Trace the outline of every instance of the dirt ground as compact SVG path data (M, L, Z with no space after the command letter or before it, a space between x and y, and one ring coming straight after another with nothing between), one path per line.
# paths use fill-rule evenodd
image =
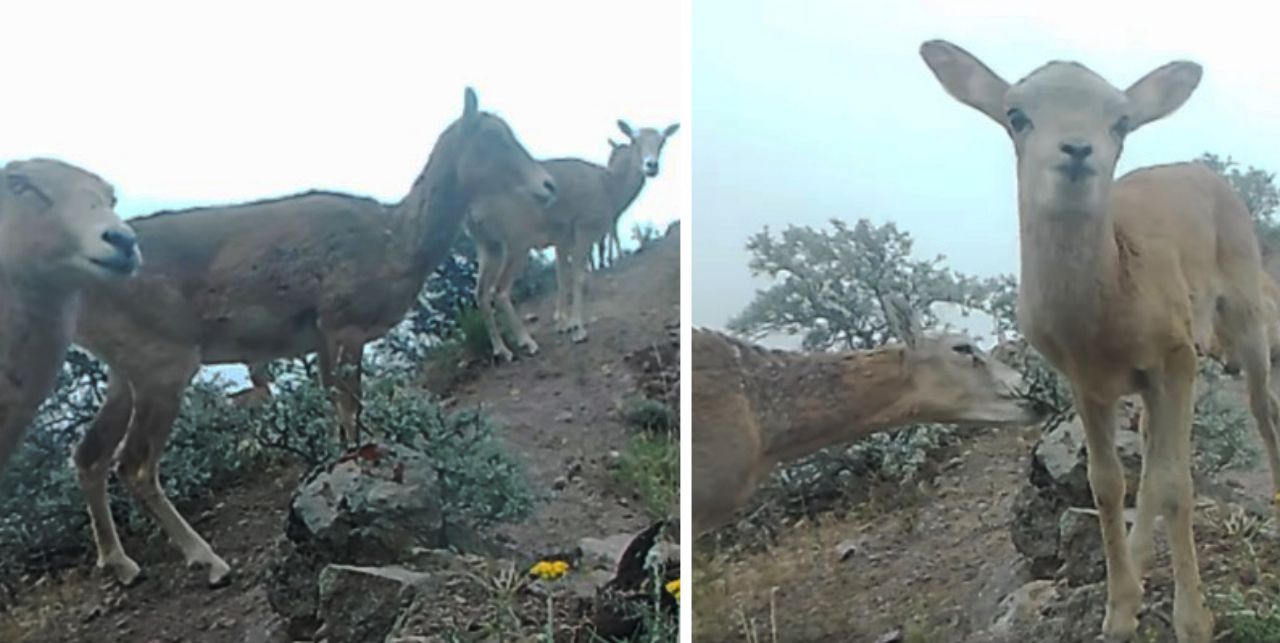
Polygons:
M644 528L648 521L637 501L616 489L607 470L612 455L626 445L626 432L617 410L637 386L621 356L666 341L679 325L679 231L589 279L587 306L590 341L576 346L550 329L554 291L520 309L538 316L531 329L543 348L539 356L484 370L455 390L456 405L481 406L500 425L511 450L527 461L531 485L543 500L526 521L501 529L514 550L533 553L570 549L584 536L600 537ZM97 643L254 643L280 640L280 625L267 602L262 580L272 545L281 534L288 502L301 471L285 470L262 473L226 491L213 507L186 508L185 514L237 571L229 587L206 590L200 573L186 570L178 553L161 535L126 541L125 547L143 567L146 578L127 591L94 573L90 556L75 568L31 578L18 588L17 606L0 615L0 642L41 643L81 641Z
M956 626L966 619L971 599L993 575L1017 555L1007 532L1011 508L1034 437L1033 430L1004 430L979 432L957 450L923 494L881 514L878 500L842 519L831 519L783 531L775 547L746 557L708 559L699 551L695 563L695 640L701 643L745 640L803 642L869 642L905 624L919 622L919 630Z

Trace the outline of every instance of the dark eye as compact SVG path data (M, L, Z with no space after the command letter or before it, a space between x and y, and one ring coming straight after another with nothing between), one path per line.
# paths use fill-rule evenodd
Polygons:
M8 188L13 194L18 195L32 194L41 200L47 206L51 206L53 202L50 198L28 180L25 176L11 174L6 176L6 184Z
M1113 133L1119 138L1124 138L1131 130L1131 122L1129 116L1122 116L1113 127Z
M7 177L7 187L15 194L20 195L25 193L32 187L23 176L11 175Z
M1007 114L1010 126L1015 132L1020 133L1032 126L1031 120L1019 109L1014 108L1009 110Z

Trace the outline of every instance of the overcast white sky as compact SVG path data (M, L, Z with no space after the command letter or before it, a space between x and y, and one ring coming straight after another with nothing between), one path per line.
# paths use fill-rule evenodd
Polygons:
M1119 171L1156 163L1190 159L1208 150L1272 170L1280 170L1280 75L1267 47L1275 38L1275 22L1254 3L1234 1L1177 4L1078 0L1067 4L1003 0L956 3L946 0L875 2L756 0L699 0L693 7L693 117L698 127L694 167L693 322L719 328L751 300L754 290L768 284L749 278L744 241L767 224L777 230L788 224L823 226L832 217L896 222L914 235L919 255L946 254L952 268L983 276L1018 271L1013 149L1004 133L984 116L948 97L918 56L919 43L929 38L946 38L975 53L1011 83L1050 59L1078 59L1122 89L1155 67L1179 57L1203 64L1205 79L1186 105L1168 119L1150 125L1129 138Z
M615 121L621 117L637 127L666 127L687 113L687 8L681 0L650 0L640 7L609 2L550 0L535 3L482 1L402 3L238 2L212 3L24 3L5 7L0 27L0 161L38 156L56 157L94 171L116 185L121 215L133 216L165 209L251 200L314 189L331 189L395 201L405 195L442 130L462 113L464 87L475 87L482 109L502 115L535 158L578 157L602 164L608 159L608 137L622 140ZM664 226L687 215L689 123L667 143L660 176L650 182L619 224L624 245L634 221ZM216 371L239 381L239 367L218 367Z
M643 8L595 1L467 2L381 3L258 2L61 4L28 2L6 7L0 26L0 62L4 87L0 102L0 161L37 156L55 156L95 171L118 187L121 214L134 215L167 208L248 200L317 188L340 190L392 201L402 197L423 165L437 136L462 111L464 87L476 87L482 108L503 116L535 158L574 156L604 163L620 117L637 126L663 127L680 119L685 106L681 37L687 13L678 0L645 1ZM635 218L663 226L686 215L684 146L688 127L668 144L661 175L648 185L622 222L624 236Z

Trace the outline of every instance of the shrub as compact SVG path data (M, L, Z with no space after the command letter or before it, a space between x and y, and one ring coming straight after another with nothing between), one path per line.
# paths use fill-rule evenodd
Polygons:
M555 265L553 260L549 260L542 253L534 253L522 272L513 283L511 296L514 303L519 303L530 300L544 293L554 292L556 286Z
M679 497L680 478L679 461L679 439L673 434L662 435L645 432L636 432L631 436L614 472L615 480L622 486L633 491L638 497L652 518L659 519L669 516Z
M1254 589L1245 593L1233 588L1229 593L1219 598L1220 605L1218 610L1224 623L1231 633L1230 640L1240 643L1267 643L1280 640L1280 595L1271 590L1263 589Z
M1204 473L1216 473L1223 470L1254 467L1258 462L1261 456L1253 438L1253 420L1242 406L1237 396L1228 391L1224 385L1225 377L1221 366L1210 360L1203 360L1200 371L1202 390L1195 404L1192 429L1193 433L1195 466Z
M163 458L161 479L171 500L182 509L266 466L283 462L314 465L331 461L338 453L334 430L334 414L327 395L306 372L306 365L297 359L278 364L277 395L261 408L239 408L228 403L223 381L200 380L190 387ZM76 357L64 369L62 385L0 479L0 560L20 562L0 567L0 575L77 562L90 545L84 500L69 456L101 399L102 369L92 360ZM532 504L522 468L503 451L491 425L474 410L448 415L426 393L409 387L405 378L374 372L364 381L362 424L390 440L407 444L433 457L441 483L442 504L450 521L479 527L522 516ZM119 485L111 485L112 508L122 532L157 528L151 520L142 520L138 506Z
M663 402L646 398L635 398L625 403L622 409L622 416L625 423L634 429L642 431L667 433L679 428L675 413L672 408Z
M917 478L930 460L945 448L956 443L959 435L953 427L942 425L918 425L890 432L877 433L851 445L829 448L777 469L754 495L748 509L739 514L744 517L737 523L720 531L717 539L724 544L738 544L750 547L771 541L779 526L827 512L841 513L866 500L868 488L876 481L907 483Z
M363 423L390 441L408 445L432 457L440 484L441 504L448 520L480 527L523 517L531 507L533 500L522 464L508 455L503 449L492 424L476 410L464 410L450 415L420 391L408 389L404 382L390 377L372 382L364 391Z
M650 223L635 223L631 230L631 238L636 242L637 246L634 252L638 253L643 251L651 244L660 239L661 235L657 227Z
M487 326L482 314L477 308L471 308L461 314L458 321L459 331L458 336L464 353L469 359L476 360L488 359L492 351L492 345Z

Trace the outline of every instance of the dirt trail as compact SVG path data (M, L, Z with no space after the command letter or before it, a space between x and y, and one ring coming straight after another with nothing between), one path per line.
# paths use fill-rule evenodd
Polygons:
M522 313L534 312L540 320L530 328L544 349L540 356L485 370L455 391L458 405L481 405L502 428L511 451L527 461L531 485L543 500L528 520L501 530L515 550L532 553L572 548L580 538L638 530L647 524L643 509L613 486L608 469L610 452L623 449L627 437L616 407L635 390L635 380L621 360L626 353L664 342L679 322L679 231L589 279L587 310L591 339L575 346L549 329L554 291L521 308ZM237 571L229 588L206 590L200 573L186 570L177 551L160 535L127 539L125 546L148 574L139 586L126 590L94 575L89 554L78 567L29 579L19 589L17 606L0 615L0 643L44 643L80 641L99 643L266 643L280 640L280 624L267 603L262 581L273 543L282 531L288 500L301 471L295 469L263 473L223 492L212 508L183 508L194 524Z

